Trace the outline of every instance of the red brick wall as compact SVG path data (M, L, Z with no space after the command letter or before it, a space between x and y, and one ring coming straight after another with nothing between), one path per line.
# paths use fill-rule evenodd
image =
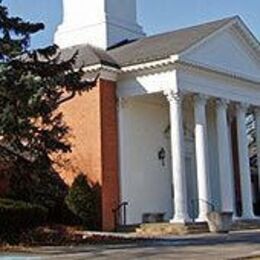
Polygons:
M103 220L103 227L107 230L112 230L114 227L114 217L111 213L111 209L116 208L119 202L119 191L118 168L118 134L116 98L116 92L115 83L110 81L103 81L101 85L101 128L102 130L101 134L102 146L102 194L103 216L107 216Z
M116 99L116 83L110 81L100 80L97 85L93 90L86 92L63 105L62 110L64 118L71 130L72 153L66 156L66 168L61 171L61 175L67 184L71 184L74 178L81 172L85 174L94 184L99 184L101 188L102 206L102 222L103 230L108 231L114 229L114 220L112 210L118 203L119 199L118 166L118 145Z
M98 86L89 92L86 92L65 103L61 109L64 115L64 119L70 128L70 135L71 133L70 141L72 145L72 153L68 154L66 166L65 170L60 173L67 183L71 184L76 176L81 172L87 175L90 180L101 185L101 139L100 104L100 87Z

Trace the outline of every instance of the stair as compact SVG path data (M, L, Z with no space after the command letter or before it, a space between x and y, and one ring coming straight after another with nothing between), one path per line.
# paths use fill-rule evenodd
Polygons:
M254 219L256 220L237 220L233 223L232 227L232 231L249 230L253 230L260 229L260 219L258 220Z
M208 225L206 222L181 224L177 223L168 223L151 223L136 225L119 226L117 229L117 232L124 233L137 233L138 235L151 236L174 235L179 235L198 234L209 233ZM233 223L232 227L232 231L250 230L254 230L259 229L260 231L260 219L258 220L237 220Z
M140 225L128 225L124 226L118 226L116 230L116 232L123 233L135 233L136 231L136 229L140 228Z
M205 222L201 223L188 223L184 224L166 223L159 223L143 224L139 226L141 227L136 229L137 234L144 235L181 235L194 234L209 233L208 224Z

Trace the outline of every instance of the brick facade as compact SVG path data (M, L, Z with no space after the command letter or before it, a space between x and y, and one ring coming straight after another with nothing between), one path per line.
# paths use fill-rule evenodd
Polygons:
M112 210L118 205L119 201L118 159L118 141L117 118L116 95L116 83L114 82L100 79L95 88L88 92L74 98L62 106L62 110L64 118L71 130L72 153L67 155L66 168L60 173L66 183L71 184L74 178L80 173L84 173L93 184L98 184L101 188L102 222L102 228L106 231L110 231L114 229L114 218Z

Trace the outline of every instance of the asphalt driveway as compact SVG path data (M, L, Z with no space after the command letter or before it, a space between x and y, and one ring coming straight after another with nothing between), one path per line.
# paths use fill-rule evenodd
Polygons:
M252 259L260 259L256 257L260 255L260 229L259 231L243 232L233 232L228 235L204 235L176 237L165 237L152 241L146 241L122 245L85 246L75 247L45 247L33 249L32 254L20 256L20 258L16 258L18 255L12 257L12 255L0 255L0 259L9 259L7 260L17 259L21 260L28 259L68 259L72 260L85 259L113 259L111 260L121 259L125 260L130 259L162 259L201 260L208 259L212 260L233 259L242 259L245 257L249 257L256 256Z

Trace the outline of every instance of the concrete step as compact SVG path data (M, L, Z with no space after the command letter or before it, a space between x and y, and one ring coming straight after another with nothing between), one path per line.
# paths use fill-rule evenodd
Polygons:
M254 220L237 220L233 223L232 228L233 231L246 230L255 230L260 229L260 219L256 219Z
M137 228L136 232L139 234L144 235L178 235L195 234L208 233L209 231L207 223L206 222L204 223L195 223L179 224L171 223L158 223L144 224L140 225L140 228Z
M124 233L135 233L136 231L136 229L140 228L140 225L124 225L126 226L121 225L123 226L118 226L116 230L117 232Z
M153 236L160 235L176 235L197 234L208 233L209 231L208 225L206 222L192 223L181 224L164 222L166 223L154 223L135 225L120 226L117 228L117 232L126 233L136 233L142 235L149 235ZM232 227L232 231L251 230L255 230L260 229L260 219L258 220L237 220L233 223Z

